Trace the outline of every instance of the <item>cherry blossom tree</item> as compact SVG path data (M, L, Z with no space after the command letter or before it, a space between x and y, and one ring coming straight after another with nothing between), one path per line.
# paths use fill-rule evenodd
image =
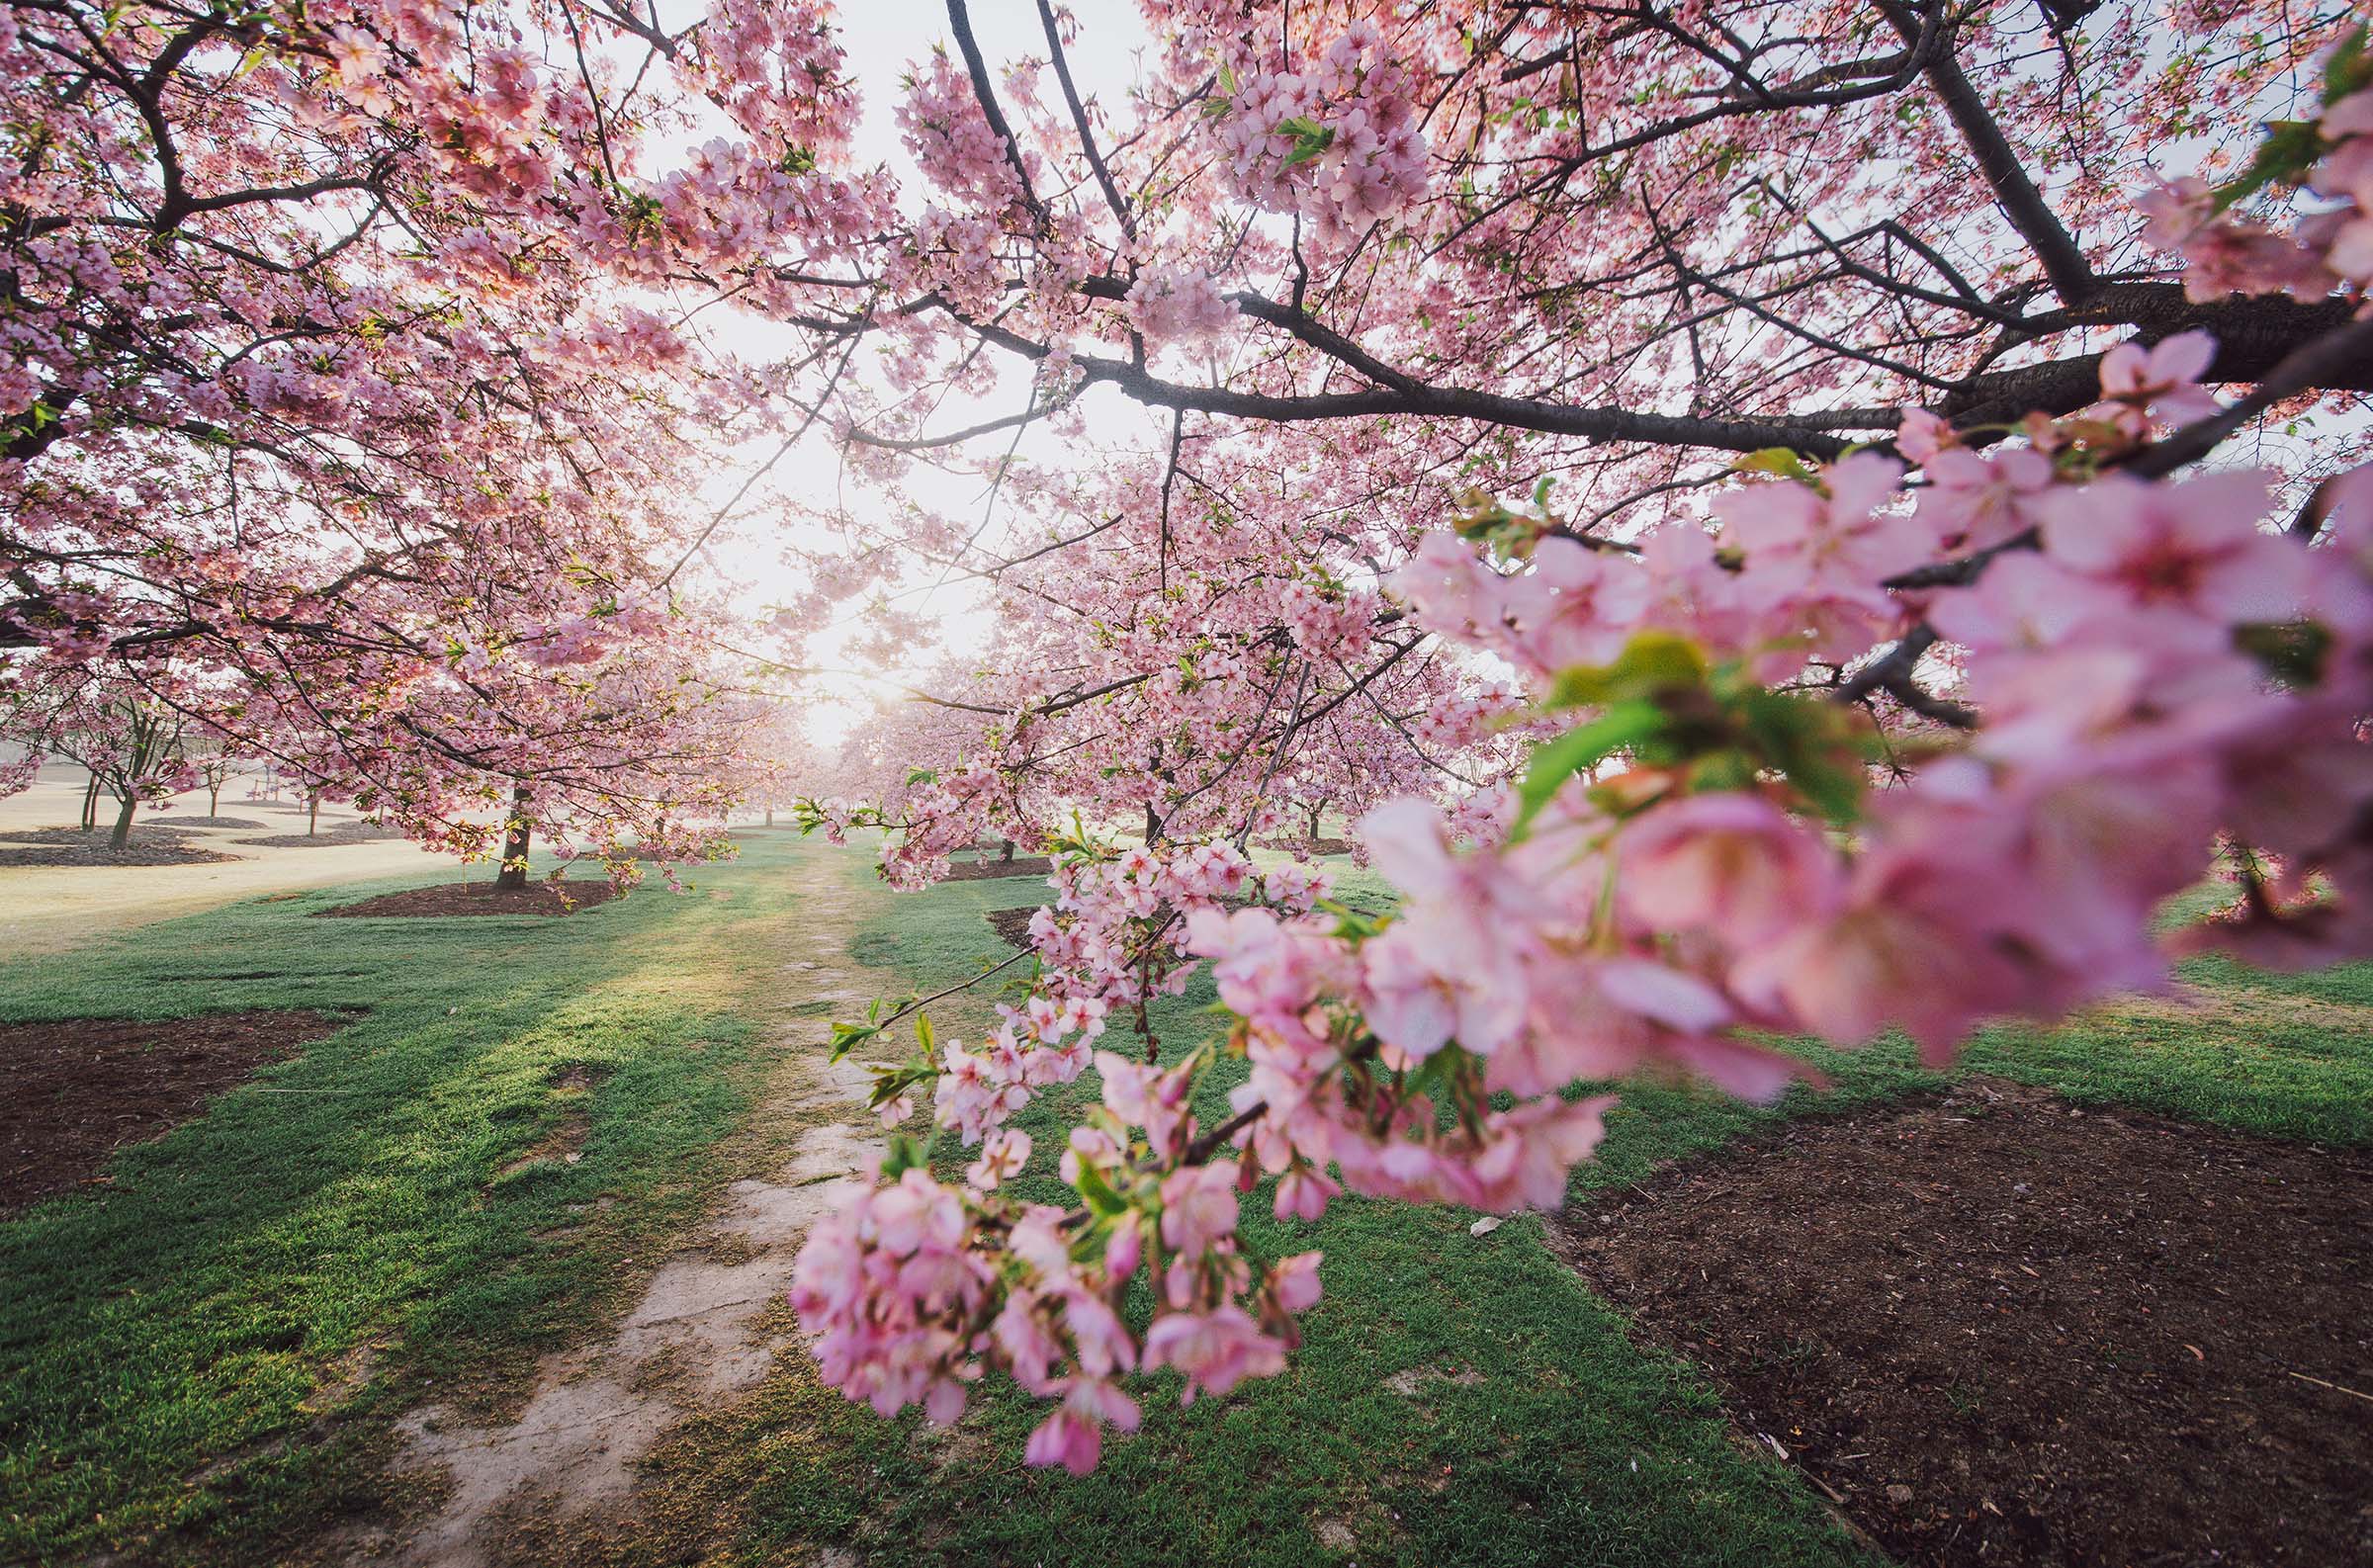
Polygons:
M919 1113L978 1155L959 1185L931 1178L928 1140L897 1136L875 1181L810 1239L793 1295L828 1379L855 1398L951 1420L991 1367L1053 1404L1026 1456L1083 1470L1137 1417L1131 1374L1176 1367L1189 1400L1279 1369L1319 1289L1317 1255L1253 1260L1234 1237L1240 1194L1264 1189L1280 1218L1316 1219L1340 1190L1499 1210L1557 1206L1626 1075L1667 1072L1763 1099L1814 1075L1775 1040L1857 1045L1898 1029L1941 1063L1977 1023L2163 984L2170 952L2212 945L2265 961L2322 962L2367 952L2367 561L2373 486L2357 435L2320 431L2371 386L2373 67L2342 7L2172 6L1147 6L1163 60L1123 106L1084 96L1065 59L1077 23L1043 6L1044 54L993 64L957 0L947 48L918 66L899 120L924 183L895 323L847 313L815 329L891 335L903 355L889 382L834 389L851 476L894 483L921 462L984 475L1015 525L896 507L827 511L818 602L872 595L895 642L903 572L987 582L1001 617L989 655L915 684L944 714L927 766L873 803L813 802L817 827L887 826L892 879L923 881L984 822L1036 830L1058 860L1023 993L982 1042L939 1040L875 1070L885 1122ZM1365 751L1374 785L1337 784L1401 905L1383 918L1330 901L1323 877L1248 858L1287 769L1335 779ZM1001 1195L1036 1153L1013 1113L1094 1064L1102 1096L1056 1154L1071 1209ZM1081 477L1016 458L1025 432L1079 437L1087 400L1115 394L1148 410L1151 440ZM1233 1024L1215 1041L1153 1040L1144 1007L1208 959ZM2226 853L2243 898L2231 916L2161 942L2152 915ZM878 1052L912 1005L839 1027L835 1048ZM1194 1088L1232 1057L1231 1115L1199 1125ZM1151 1324L1120 1314L1128 1281L1151 1270ZM957 423L940 410L1004 392L1019 406ZM1125 1019L1142 1046L1098 1049ZM2188 168L2151 168L2180 138Z
M197 787L206 789L209 798L208 813L210 817L219 815L221 791L247 765L237 752L219 740L204 737L190 738L185 736L184 751Z
M686 575L706 522L692 492L717 451L768 426L732 362L706 361L667 292L679 283L749 291L791 308L800 270L829 259L868 207L866 190L812 170L846 119L827 77L753 98L707 51L576 5L460 8L433 3L229 8L34 2L0 18L8 151L0 192L0 649L99 669L171 705L186 693L162 668L201 670L208 707L185 715L424 837L471 849L488 806L664 835L690 802L659 782L718 773L686 762L687 742L721 735L681 693L717 660L715 616ZM750 124L737 147L653 176L638 169L644 137L710 101ZM660 757L662 766L621 771L621 756Z
M86 769L88 777L83 828L94 828L97 798L104 792L118 803L108 845L119 854L128 848L136 810L144 803L162 804L198 780L190 759L188 726L174 706L156 698L146 687L48 663L0 675L0 714L6 717L10 733L31 740L27 756L0 780L22 788L47 754L62 757Z

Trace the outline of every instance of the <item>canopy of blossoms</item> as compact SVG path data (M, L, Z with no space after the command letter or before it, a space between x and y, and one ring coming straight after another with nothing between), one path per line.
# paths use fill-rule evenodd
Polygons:
M1321 1285L1316 1254L1255 1259L1234 1234L1246 1194L1310 1221L1342 1190L1505 1211L1559 1203L1624 1076L1654 1070L1767 1097L1808 1075L1784 1043L1906 1033L1937 1061L1989 1016L2048 1018L2108 992L2155 986L2186 946L2295 964L2364 955L2373 888L2373 503L2359 404L2373 385L2373 61L2346 5L2172 0L1971 8L1934 0L1558 0L1535 5L1143 0L1144 65L1125 92L1084 83L1072 55L1104 11L1000 7L997 55L963 0L903 77L856 81L822 3L739 0L673 14L583 0L348 0L228 15L33 0L0 30L7 114L0 638L26 660L93 665L432 834L516 787L523 813L665 834L749 726L742 641L683 570L716 524L700 477L749 447L833 458L780 519L801 583L774 619L780 680L814 674L835 636L907 700L848 758L847 789L800 808L818 828L888 828L885 874L920 885L985 832L1054 855L1053 893L993 1030L882 1063L876 1103L970 1151L962 1182L932 1179L929 1140L901 1131L872 1183L812 1234L793 1294L828 1379L853 1397L949 1421L992 1368L1051 1403L1027 1457L1084 1470L1136 1416L1135 1377L1175 1367L1190 1400L1279 1369ZM1400 901L1388 916L1343 907L1318 870L1251 851L1315 811L1346 815ZM1208 962L1229 1016L1209 1040L1155 1040L1146 1010ZM1094 1065L1102 1094L1058 1150L1033 1148L1014 1112ZM2222 861L2238 891L2227 919L2164 937L2153 912ZM928 605L947 586L987 611L986 647L942 654ZM1216 1126L1194 1115L1195 1089L1224 1057L1241 1080ZM881 1053L914 1009L878 1007L835 1045ZM1075 1190L1062 1208L1004 1194L1037 1161ZM897 156L855 136L867 93L887 108Z

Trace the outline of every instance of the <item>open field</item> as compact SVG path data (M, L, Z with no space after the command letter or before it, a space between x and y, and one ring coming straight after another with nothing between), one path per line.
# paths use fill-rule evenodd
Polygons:
M267 894L414 871L427 863L420 848L396 839L295 847L258 846L238 840L305 831L308 817L292 796L275 805L245 800L245 781L235 782L223 795L220 814L266 825L255 828L191 828L193 841L236 860L178 868L171 878L159 878L154 867L41 867L9 865L11 834L75 823L81 803L82 775L76 770L47 767L27 791L0 799L0 955L59 952L118 929ZM141 810L137 825L166 827L207 812L208 796L200 791L177 797L172 811ZM361 821L350 809L324 802L318 823L323 832ZM102 801L103 827L113 821L114 802ZM448 868L454 863L440 856L434 863Z
M870 1136L819 1066L826 1021L872 993L944 985L1007 951L985 914L1038 899L1036 881L981 879L898 897L872 883L862 853L751 832L740 862L703 869L687 896L652 890L565 918L311 919L329 905L452 876L447 868L181 915L5 966L0 1022L293 1007L352 1017L162 1140L120 1153L98 1183L0 1223L1 1561L383 1562L1853 1563L1879 1560L1802 1471L1734 1426L1718 1379L1581 1283L1539 1217L1472 1234L1468 1214L1346 1200L1319 1225L1280 1225L1248 1202L1248 1245L1326 1252L1326 1299L1286 1373L1182 1411L1168 1373L1147 1390L1145 1429L1085 1481L1020 1466L1031 1403L991 1387L952 1432L879 1420L818 1384L773 1295L798 1234ZM1966 1071L2251 1136L2345 1148L2373 1147L2373 971L2285 980L2203 964L2187 1004L2134 1003L2061 1030L1989 1033ZM1939 1087L1896 1049L1833 1058L1834 1088L1759 1112L1694 1089L1628 1085L1604 1156L1576 1180L1574 1221L1681 1161ZM1191 1038L1210 993L1204 981L1155 1013L1166 1039ZM958 998L933 1010L943 1036L979 1029L990 999ZM1042 1146L1091 1078L1027 1113ZM2252 1398L2343 1401L2279 1373ZM168 904L207 866L144 869ZM343 863L392 845L318 851ZM2345 1385L2364 1363L2317 1372Z

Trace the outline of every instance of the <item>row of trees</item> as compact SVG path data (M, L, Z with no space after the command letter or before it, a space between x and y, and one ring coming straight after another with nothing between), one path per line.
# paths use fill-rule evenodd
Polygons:
M726 617L695 574L704 525L691 495L718 454L771 417L710 366L662 292L678 267L649 192L626 182L640 135L668 106L602 61L581 81L558 78L530 52L542 29L568 27L576 13L441 6L252 7L11 4L0 37L8 155L0 183L0 649L11 649L12 739L45 751L66 741L65 718L97 706L155 715L282 768L428 841L475 854L491 847L484 818L690 853L685 820L714 817L749 780L742 739L765 718Z

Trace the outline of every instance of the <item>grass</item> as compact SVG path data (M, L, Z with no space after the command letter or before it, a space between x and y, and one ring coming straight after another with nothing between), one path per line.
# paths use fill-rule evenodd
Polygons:
M48 1201L0 1227L0 1560L54 1562L130 1547L145 1559L276 1559L277 1543L371 1496L387 1420L422 1386L503 1393L534 1356L598 1322L709 1201L721 1143L745 1121L764 1074L752 981L779 967L749 960L795 936L801 875L842 873L815 851L769 838L742 864L705 869L686 898L656 887L574 916L316 921L310 913L369 893L454 877L453 871L245 903L0 970L0 1020L96 1015L162 1017L252 1007L355 1009L354 1021L159 1141L120 1153L104 1191ZM554 1138L579 1139L578 1157L508 1166Z
M752 956L839 940L896 986L934 990L1008 953L982 915L1043 896L1036 880L967 882L869 902L855 929L807 930L798 918L803 879L864 876L860 855L769 840L700 881L732 899L640 897L571 918L339 923L330 939L304 914L363 889L238 906L0 976L0 1018L281 1005L364 1006L363 1018L258 1085L332 1094L234 1093L169 1139L120 1158L107 1195L52 1203L0 1228L0 1263L16 1289L0 1306L0 1552L45 1561L143 1540L155 1556L262 1561L340 1513L382 1500L385 1426L429 1388L515 1394L535 1352L599 1326L698 1213L733 1159L748 1162L762 1015L815 1033L820 1003L754 989L781 968ZM1622 1320L1557 1262L1533 1218L1474 1237L1466 1214L1346 1199L1319 1226L1279 1225L1253 1199L1243 1233L1259 1253L1324 1249L1327 1300L1306 1319L1308 1343L1283 1375L1183 1410L1168 1374L1144 1388L1145 1425L1085 1481L1021 1466L1022 1437L1042 1412L993 1377L953 1432L880 1420L818 1384L804 1355L787 1354L756 1393L687 1422L646 1467L647 1519L630 1534L550 1547L569 1562L797 1562L832 1544L900 1563L1868 1564L1873 1560L1785 1467L1740 1444L1713 1394L1686 1364L1634 1347ZM1961 1068L2268 1136L2373 1144L2373 968L2279 979L2205 960L2185 969L2197 1002L2105 1007L2061 1030L1994 1029L1974 1042ZM1938 1084L1898 1047L1822 1057L1833 1086L1762 1110L1679 1086L1628 1084L1601 1159L1576 1174L1576 1201L1791 1116L1846 1110ZM1206 981L1155 1008L1161 1035L1183 1046L1208 1027ZM1022 1121L1049 1152L1094 1080L1041 1099ZM496 1172L583 1116L582 1161ZM990 999L962 996L933 1007L941 1035L978 1036ZM570 1066L596 1069L589 1092L554 1087ZM1381 887L1350 872L1345 891L1372 903ZM1042 1171L1028 1194L1061 1198Z
M953 1433L934 1433L912 1418L887 1425L818 1384L804 1361L787 1361L750 1403L696 1425L657 1466L658 1512L677 1527L620 1548L624 1561L658 1561L706 1543L720 1561L768 1562L823 1543L848 1543L870 1559L916 1563L1038 1562L1296 1564L1351 1557L1362 1563L1844 1564L1867 1561L1855 1542L1782 1467L1738 1448L1711 1391L1679 1362L1635 1350L1619 1319L1550 1255L1530 1219L1475 1238L1464 1213L1346 1199L1318 1227L1276 1223L1259 1201L1247 1202L1243 1236L1261 1254L1324 1248L1327 1301L1306 1319L1307 1344L1283 1375L1182 1410L1174 1374L1149 1380L1140 1435L1110 1442L1102 1468L1085 1480L1023 1468L1020 1447L1042 1410L1008 1387L989 1387ZM982 917L989 909L1037 902L1038 883L957 883L899 899L854 939L857 956L893 966L908 985L933 989L1006 952ZM1157 1032L1183 1044L1206 1027L1207 980L1154 1009ZM1051 1149L1094 1079L1036 1102L1019 1123ZM934 1008L940 1034L971 1037L988 1018L985 1000ZM1016 1190L1054 1202L1062 1190L1039 1174ZM940 1155L945 1177L963 1159L952 1149Z
M1317 1226L1277 1225L1257 1198L1246 1203L1246 1243L1261 1254L1323 1248L1327 1300L1305 1320L1308 1341L1285 1374L1183 1411L1170 1375L1151 1381L1140 1435L1111 1442L1102 1468L1085 1482L1020 1466L1022 1438L1043 1411L993 1379L952 1434L877 1420L817 1383L804 1362L788 1360L750 1403L696 1424L661 1457L653 1482L665 1528L618 1550L622 1561L658 1561L697 1544L719 1562L766 1562L825 1544L849 1544L869 1559L951 1565L977 1562L1489 1564L1844 1564L1873 1560L1787 1470L1737 1441L1714 1397L1687 1366L1632 1345L1622 1321L1554 1259L1538 1219L1516 1220L1478 1239L1466 1214L1344 1200ZM2185 968L2195 1004L2107 1007L2060 1030L1994 1029L1974 1042L1958 1069L2044 1084L2077 1101L2122 1103L2269 1136L2373 1144L2373 967L2279 979L2205 960ZM1857 1053L1816 1053L1832 1084L1760 1109L1694 1087L1629 1083L1601 1159L1576 1172L1575 1201L1795 1115L1837 1113L1942 1084L1898 1044ZM919 989L936 989L1004 953L984 912L1038 901L1037 883L958 883L900 898L855 936L855 951ZM1184 1045L1200 1034L1208 981L1155 1009L1157 1032ZM1046 1149L1093 1080L1036 1103L1020 1122ZM973 1035L987 1022L985 1001L934 1008L941 1034ZM1347 871L1344 891L1371 904L1384 894L1372 877ZM1025 1194L1059 1202L1063 1192L1041 1175ZM940 1175L951 1177L961 1155L943 1150Z

